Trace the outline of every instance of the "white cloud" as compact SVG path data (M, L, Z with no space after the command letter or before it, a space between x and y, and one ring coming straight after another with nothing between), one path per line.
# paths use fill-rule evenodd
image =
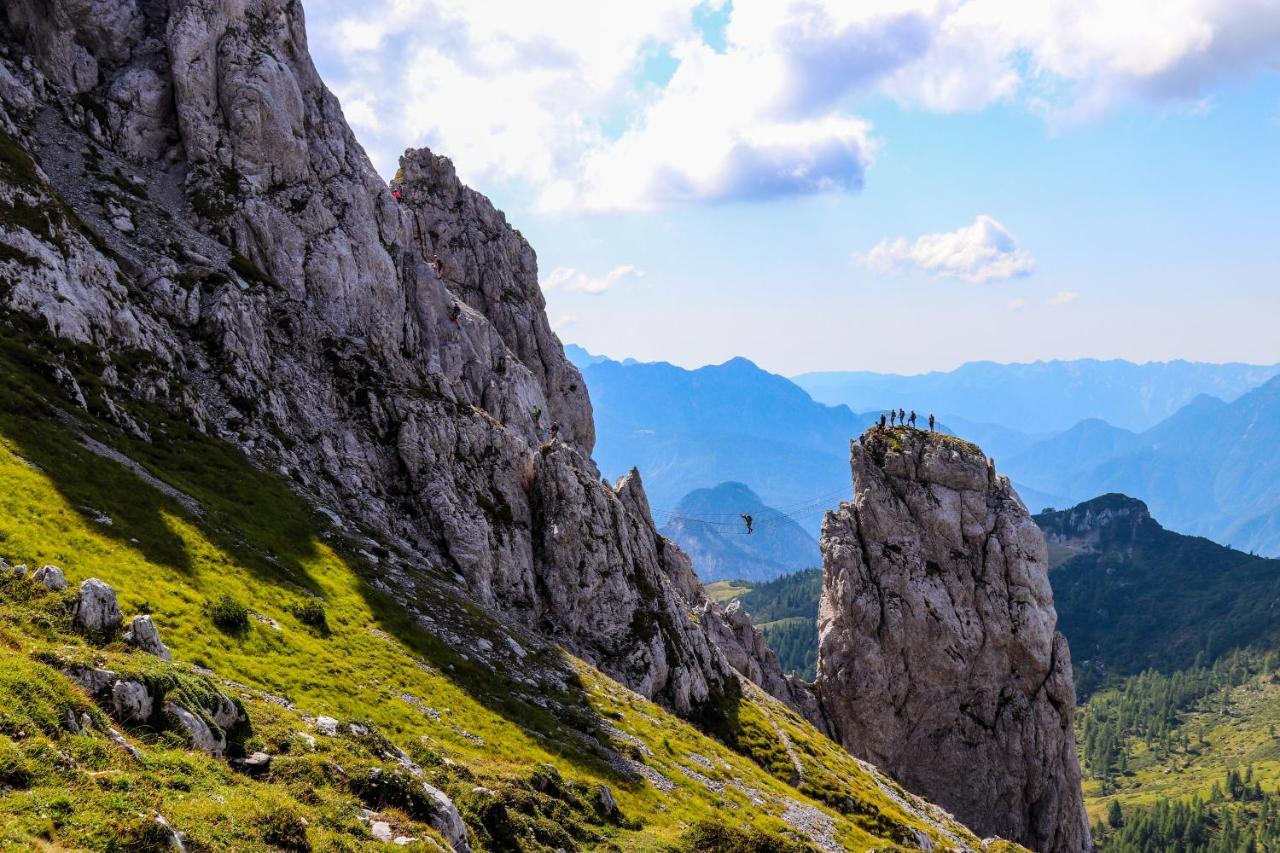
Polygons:
M559 267L551 271L541 282L541 286L544 291L555 291L559 290L597 295L602 294L620 284L643 276L643 272L632 265L622 265L614 268L603 275L594 277L570 267Z
M1015 312L1019 312L1025 310L1027 306L1026 300L1020 297L1012 300L1007 305L1008 309Z
M559 316L551 322L551 326L552 330L558 333L577 324L579 318L575 315L569 314Z
M902 237L882 241L865 254L855 255L856 260L868 268L885 273L917 270L934 276L960 278L973 283L1013 278L1028 275L1036 265L1031 254L1020 248L1014 235L993 217L979 214L972 224L950 232L923 235L911 242Z
M1052 307L1060 307L1068 305L1079 299L1080 295L1078 292L1064 290L1057 293L1048 299L1046 304Z
M1033 111L1055 126L1100 115L1127 101L1144 100L1199 111L1212 104L1212 86L1280 65L1280 0L780 0L711 0L728 18L723 51L708 46L692 20L701 0L660 0L623 4L581 0L365 0L356 12L345 0L311 0L308 10L320 63L383 172L393 172L392 151L427 143L453 158L465 179L474 182L514 180L527 184L545 208L627 210L858 189L876 151L872 129L857 113L860 99L877 96L931 111L976 110L1004 102ZM676 67L670 78L645 70L655 56Z

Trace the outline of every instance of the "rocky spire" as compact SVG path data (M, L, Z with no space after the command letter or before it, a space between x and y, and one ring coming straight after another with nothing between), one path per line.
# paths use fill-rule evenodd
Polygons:
M977 447L948 436L900 429L886 432L870 431L851 447L855 497L825 518L821 542L824 558L817 688L826 719L838 740L853 753L881 767L912 790L939 803L980 834L1002 836L1040 851L1083 852L1091 846L1072 729L1074 694L1069 650L1056 624L1044 539L1009 483Z

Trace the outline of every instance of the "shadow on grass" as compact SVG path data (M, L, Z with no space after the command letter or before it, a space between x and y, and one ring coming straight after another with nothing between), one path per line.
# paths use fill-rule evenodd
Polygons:
M321 531L327 526L280 476L258 470L235 447L202 434L156 407L130 406L131 416L144 420L153 437L150 442L134 439L100 417L88 417L71 405L66 391L49 379L52 364L60 364L75 375L94 415L102 404L92 356L0 316L0 438L19 456L37 467L64 499L95 524L96 531L138 551L147 561L189 574L195 569L184 539L174 530L169 519L177 516L198 529L211 545L249 569L265 585L292 584L319 594L321 590L305 567L320 557ZM458 651L422 627L391 596L373 587L371 570L351 547L326 539L360 579L360 590L379 627L491 712L530 734L549 752L625 786L639 781L619 769L604 745L611 742L569 660L559 650L532 654L530 661L568 677L555 712L522 698L521 673L497 671ZM204 512L197 519L177 500L144 483L130 468L90 451L60 412L73 413L84 433L131 458L156 478L197 501ZM449 626L460 634L491 637L498 645L503 634L499 626L464 601L453 602L465 610L467 623Z
M131 416L146 423L154 438L149 442L136 440L98 417L86 417L72 406L66 392L48 378L57 363L76 376L93 416L106 412L95 370L103 366L82 350L34 333L29 325L9 317L0 320L0 436L14 452L39 470L74 509L94 524L96 531L140 552L148 561L189 574L193 567L184 539L173 529L170 518L180 518L199 529L213 546L234 557L264 581L285 581L317 591L303 564L317 555L311 514L279 478L257 470L233 447L203 435L154 406L129 406ZM205 513L197 518L177 500L146 484L125 465L97 454L82 442L80 432L67 423L82 424L84 434L125 454L158 480L196 500Z

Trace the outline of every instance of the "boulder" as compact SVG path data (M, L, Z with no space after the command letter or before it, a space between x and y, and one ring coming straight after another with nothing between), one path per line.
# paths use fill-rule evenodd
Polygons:
M43 585L48 589L52 591L60 591L66 588L67 584L63 571L59 567L52 565L45 565L35 571L32 577L33 580Z
M134 617L125 635L126 641L145 652L165 660L171 660L172 656L170 651L161 639L157 628L149 615L140 615Z
M74 611L74 621L82 629L96 636L112 636L121 628L122 618L114 589L103 581L90 577L81 584Z
M117 675L113 670L75 665L64 670L65 675L92 697L96 698L105 696L117 679Z
M149 691L145 685L137 681L129 680L117 680L111 688L111 700L114 718L121 722L136 724L148 721L153 713L153 701Z
M270 770L271 762L271 757L267 752L257 751L243 758L233 759L231 763L235 767L250 775L255 776L263 774Z
M470 853L469 837L467 828L457 808L450 798L441 791L425 781L420 781L424 792L432 803L433 812L429 821L430 825L440 833L456 853Z
M215 757L222 757L226 748L225 734L216 732L199 716L169 700L163 705L164 709L187 734L189 747L205 752Z
M593 799L597 814L606 820L614 820L619 814L619 807L611 790L607 785L596 786Z

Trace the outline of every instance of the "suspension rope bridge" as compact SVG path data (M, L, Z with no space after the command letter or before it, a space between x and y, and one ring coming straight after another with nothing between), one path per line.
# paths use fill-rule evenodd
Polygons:
M785 524L789 522L798 523L826 512L841 500L850 497L850 486L844 486L830 492L793 504L777 507L764 507L753 513L730 512L726 513L693 513L675 508L666 509L650 508L657 527L664 527L673 523L693 527L710 528L721 534L732 535L750 535L742 515L752 515L752 530Z

